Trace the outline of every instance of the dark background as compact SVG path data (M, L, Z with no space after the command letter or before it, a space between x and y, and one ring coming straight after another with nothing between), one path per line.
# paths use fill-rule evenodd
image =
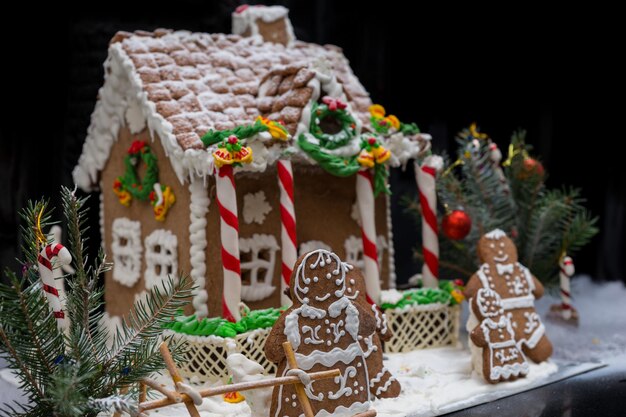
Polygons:
M624 255L626 180L621 145L624 140L621 122L623 105L618 99L618 72L617 26L609 23L610 12L585 9L523 9L511 4L481 10L473 8L464 10L446 3L439 9L397 0L389 0L370 6L361 3L325 0L278 2L287 6L298 40L341 45L355 72L374 100L405 121L416 121L423 131L433 134L435 149L454 151L454 134L474 120L504 149L513 130L522 127L528 130L528 139L548 170L550 186L571 185L582 188L592 212L601 216L601 234L575 259L578 272L591 274L596 279L626 280ZM117 30L153 29L160 27L209 32L230 32L230 14L240 2L234 1L212 2L195 0L122 2L115 0L98 5L99 11L43 9L13 11L2 15L2 111L0 117L0 264L16 267L19 218L17 212L29 198L48 196L57 204L60 184L71 185L71 172L79 156L103 74L102 64L106 57L108 41ZM411 247L415 245L414 225L396 228L396 251L400 276L408 276L417 268L411 265ZM412 171L393 173L394 201L406 193L416 194ZM97 198L91 198L92 247L97 247ZM394 213L395 224L405 221L397 204Z

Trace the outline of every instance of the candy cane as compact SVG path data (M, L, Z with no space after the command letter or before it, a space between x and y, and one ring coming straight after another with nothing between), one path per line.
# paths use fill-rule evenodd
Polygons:
M419 196L422 212L422 239L424 262L422 270L422 277L424 286L434 288L438 286L439 249L438 238L438 225L436 211L437 204L436 187L436 173L442 169L443 162L440 156L432 155L425 158L423 163L420 167L416 161L415 164L416 181L418 186Z
M559 265L560 267L560 288L562 304L561 305L561 312L563 319L568 320L572 317L572 310L570 290L570 279L574 274L575 270L572 258L568 256L564 256L560 261Z
M63 308L58 288L54 278L53 270L60 267L71 263L72 258L68 250L63 245L56 243L45 245L38 257L38 266L44 293L56 319L59 329L64 331L69 329L69 318Z
M239 244L239 231L237 210L236 191L232 166L226 165L218 169L216 176L217 203L219 208L220 219L221 252L223 272L222 316L228 320L234 322L240 320L239 305L241 298L241 276Z
M295 215L294 200L293 174L291 161L287 160L278 160L277 165L280 193L281 233L282 272L281 289L281 305L290 305L292 300L285 294L285 290L289 287L290 278L297 258L296 219Z
M503 191L506 193L509 193L509 187L506 178L502 169L500 165L500 162L502 158L502 154L498 147L494 142L489 142L489 157L492 163L495 172L499 180L503 187Z
M361 169L356 176L356 196L361 222L361 230L363 246L364 273L366 286L367 300L371 304L380 302L380 285L378 259L376 240L375 215L375 201L373 189L373 180L369 169Z

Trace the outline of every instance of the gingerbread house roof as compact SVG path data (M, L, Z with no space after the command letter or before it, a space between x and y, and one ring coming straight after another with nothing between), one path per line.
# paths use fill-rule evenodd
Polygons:
M298 133L298 123L302 118L303 110L316 92L309 82L318 74L324 72L338 84L352 111L364 123L369 123L368 107L371 103L368 94L351 70L348 62L339 48L296 41L289 47L264 41L258 36L242 37L235 35L192 33L184 31L157 30L153 32L117 33L111 41L108 58L105 63L105 82L100 91L82 155L74 172L74 180L82 189L90 190L97 181L98 173L103 167L120 126L127 125L132 129L142 129L146 122L149 129L160 137L181 181L191 174L206 169L207 152L199 138L209 130L224 130L251 123L260 115L283 121L291 135Z

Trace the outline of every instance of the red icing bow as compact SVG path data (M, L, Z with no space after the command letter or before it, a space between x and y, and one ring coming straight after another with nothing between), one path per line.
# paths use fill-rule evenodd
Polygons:
M146 141L134 140L136 141L133 141L129 149L128 150L128 154L135 154L139 152L147 145Z
M346 104L339 99L337 98L333 98L329 96L326 96L322 98L322 102L327 105L329 110L334 111L338 109L344 109L346 108Z

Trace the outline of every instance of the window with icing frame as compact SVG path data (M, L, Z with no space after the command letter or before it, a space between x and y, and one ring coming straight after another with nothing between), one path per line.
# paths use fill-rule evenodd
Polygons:
M146 289L150 290L159 285L171 275L176 281L178 272L177 251L177 238L170 230L157 229L145 238L145 246L146 268L144 276Z
M344 246L346 257L346 262L358 268L362 269L364 268L363 253L363 243L361 238L351 235L344 241ZM378 263L380 268L383 259L384 251L388 247L387 242L384 236L379 235L376 240Z
M274 236L263 234L255 234L250 238L239 238L241 275L242 281L241 296L242 300L250 302L262 300L272 295L276 288L272 283L273 278L275 274L276 253L280 248Z
M112 236L111 249L113 257L113 266L112 275L113 279L123 285L130 287L134 286L140 278L141 272L141 258L142 254L141 237L141 225L139 221L133 221L127 218L116 218L112 224Z

